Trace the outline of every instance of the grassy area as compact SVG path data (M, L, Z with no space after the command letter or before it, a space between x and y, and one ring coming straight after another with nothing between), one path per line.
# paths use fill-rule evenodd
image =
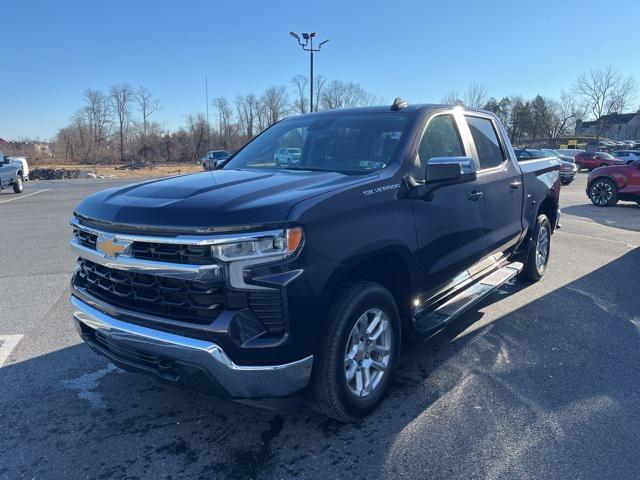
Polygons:
M202 171L203 169L201 164L159 164L151 168L134 169L128 170L117 169L118 165L89 165L67 164L52 164L44 163L31 166L32 169L43 168L73 170L77 170L94 173L99 176L110 177L157 177L177 175Z

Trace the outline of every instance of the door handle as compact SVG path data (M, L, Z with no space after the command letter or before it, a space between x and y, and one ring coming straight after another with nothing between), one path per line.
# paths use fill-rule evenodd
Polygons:
M467 198L471 201L476 201L483 197L483 193L484 192L475 190L470 193L469 193Z
M513 189L517 189L522 185L522 181L516 180L515 180L510 183L510 187Z

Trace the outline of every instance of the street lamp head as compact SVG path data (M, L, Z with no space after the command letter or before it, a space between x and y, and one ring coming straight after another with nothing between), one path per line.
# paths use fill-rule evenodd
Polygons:
M294 32L289 32L290 36L291 36L297 40L299 41L300 39L298 35Z
M309 34L309 37L312 38L316 36L316 32L313 32Z
M308 33L302 33L302 35L303 39L308 40L310 37Z

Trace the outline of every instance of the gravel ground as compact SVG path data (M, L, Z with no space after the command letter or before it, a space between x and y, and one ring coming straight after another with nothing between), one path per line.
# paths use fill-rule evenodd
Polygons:
M264 411L161 385L144 376L121 372L81 343L72 325L68 283L75 263L67 245L70 234L68 223L74 204L91 192L121 184L123 180L85 180L27 183L24 195L0 194L0 257L3 261L0 277L0 479L153 478L509 478L634 478L640 469L638 446L640 439L640 303L637 292L640 261L640 208L631 203L604 210L591 206L583 191L587 174L580 174L575 182L562 190L562 227L553 238L551 263L543 281L533 286L518 282L508 285L437 336L405 346L397 380L383 406L359 424L342 425L294 404L285 411Z

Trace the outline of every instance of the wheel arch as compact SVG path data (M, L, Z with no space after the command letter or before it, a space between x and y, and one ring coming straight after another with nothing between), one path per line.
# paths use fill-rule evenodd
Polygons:
M625 177L623 175L606 173L600 173L589 181L587 187L587 191L590 191L592 185L598 180L603 179L607 179L611 180L615 183L617 188L620 189L625 187L627 182Z
M335 302L344 289L344 285L359 281L369 281L377 283L386 288L393 296L399 312L403 330L411 328L411 300L414 288L414 276L406 255L394 250L388 250L352 260L349 264L343 266L339 277L334 276L327 283L327 297L332 305Z
M558 212L558 203L556 199L552 196L547 196L541 203L539 207L536 215L533 220L535 227L535 222L539 215L544 214L549 220L551 224L552 232L555 230L557 220Z

